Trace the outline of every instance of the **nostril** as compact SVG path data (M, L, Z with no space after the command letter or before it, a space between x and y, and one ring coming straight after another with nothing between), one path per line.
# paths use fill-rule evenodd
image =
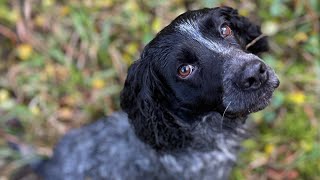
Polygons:
M245 80L243 83L242 88L245 89L254 88L258 88L261 84L261 82L259 81L260 80L254 77L250 77L246 79Z
M249 85L250 86L251 86L258 81L253 77L250 77L247 81Z
M244 65L244 69L241 73L239 77L239 80L237 84L238 86L239 87L244 90L252 90L259 89L263 83L264 84L267 80L268 78L267 67L264 63L258 60L254 61L252 61L247 63Z
M264 74L266 72L267 68L265 64L263 63L260 64L260 69L259 70L260 74Z

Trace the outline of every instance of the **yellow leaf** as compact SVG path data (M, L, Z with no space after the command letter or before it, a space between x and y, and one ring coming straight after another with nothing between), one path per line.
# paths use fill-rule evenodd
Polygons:
M94 79L92 82L92 84L93 88L97 89L101 89L105 86L105 82L101 79Z
M294 35L294 38L296 42L304 42L308 40L308 37L306 33L302 32L298 32L298 33Z
M71 109L67 107L62 107L64 108L60 108L58 111L58 117L64 120L68 120L72 119L73 115L73 113L72 109Z
M99 0L95 1L96 8L97 7L108 7L112 6L114 2L112 1L114 0L108 0L100 1L102 0Z
M264 149L264 150L267 155L271 155L275 148L274 144L267 144Z
M123 59L126 64L130 65L132 62L132 56L126 53L126 54L123 55Z
M9 99L9 92L5 89L0 89L0 103L1 103Z
M48 77L53 77L55 74L55 68L52 64L48 63L50 64L46 64L45 69L45 73L46 73Z
M7 15L6 15L8 19L12 22L17 22L18 20L19 18L20 20L20 15L19 11L15 10L10 11Z
M300 142L300 144L301 148L307 152L311 151L313 147L312 143L308 143L304 141Z
M303 104L305 102L305 98L306 98L304 94L302 92L298 91L297 92L293 92L288 95L288 100L293 103L299 105Z
M18 57L22 60L27 60L32 54L33 50L31 45L27 44L22 44L18 46L17 49L17 53Z
M71 95L63 97L62 102L67 105L69 106L73 106L76 105L77 101L75 96L72 96Z
M37 15L35 19L35 23L38 27L39 25L40 27L45 25L46 20L44 16L43 15L39 15L38 16Z
M43 0L42 2L44 6L52 6L54 4L54 0Z
M60 10L60 14L61 16L65 16L69 14L70 12L70 7L68 6L62 6Z
M139 8L138 3L132 0L128 0L124 5L124 9L125 9L129 12L138 12L139 10Z
M239 10L239 14L242 16L249 16L249 10L242 8L240 9Z
M127 47L127 52L131 55L135 54L136 52L137 54L138 48L138 44L136 43L130 43Z
M161 30L162 24L161 19L159 18L155 18L153 22L152 23L152 27L151 25L153 32L157 32Z
M40 114L40 110L38 106L32 106L29 108L30 110L33 115L39 115Z

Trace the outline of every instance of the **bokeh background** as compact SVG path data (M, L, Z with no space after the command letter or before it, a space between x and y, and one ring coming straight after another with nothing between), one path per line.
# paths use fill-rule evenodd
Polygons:
M281 85L275 94L271 105L263 111L252 115L249 121L256 127L252 129L252 138L243 143L244 148L240 155L238 163L230 179L320 179L320 67L319 26L320 6L318 0L263 0L217 1L203 0L196 1L184 0L85 0L81 1L71 0L0 0L0 180L6 180L18 168L24 164L33 161L37 155L51 156L53 144L70 129L93 121L100 117L105 116L119 109L119 94L126 76L127 67L138 58L143 47L153 38L155 34L177 16L188 9L226 5L239 9L239 13L262 25L262 31L270 37L270 52L263 54L263 59L275 69L281 81Z

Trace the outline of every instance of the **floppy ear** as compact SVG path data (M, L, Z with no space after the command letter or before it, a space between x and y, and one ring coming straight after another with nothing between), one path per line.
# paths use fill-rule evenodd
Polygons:
M139 110L143 112L147 109L144 108L151 106L153 102L152 97L152 93L154 86L152 81L150 81L150 76L148 64L145 62L146 63L140 62L143 60L138 60L135 62L129 67L127 77L122 91L120 96L121 102L121 108L125 111L130 115L131 115L133 111L135 111Z
M152 98L154 89L154 85L151 80L149 67L148 62L142 62L142 60L138 60L132 64L128 70L128 74L122 91L120 96L121 104L121 108L127 113L130 122L133 126L137 136L144 139L144 141L149 142L153 141L154 137L152 131L153 127L152 127L152 121L154 121L153 117L149 117L150 111L156 107Z
M144 60L138 60L129 68L127 78L123 89L120 96L122 109L128 114L129 121L133 127L136 134L141 140L150 145L155 149L158 150L169 148L175 148L180 147L185 144L186 139L188 138L179 127L172 116L168 112L165 106L161 103L164 96L164 91L160 81L151 66L150 61Z
M153 73L149 63L151 63L140 59L135 62L130 66L125 84L120 96L121 102L121 108L128 114L129 120L135 131L137 136L144 141L149 144L156 147L159 142L157 130L158 129L157 124L159 123L158 118L160 111L160 105L156 103L155 98L157 91L156 84L157 80Z
M239 16L238 11L234 9L229 7L222 7L222 12L225 16L226 14L227 19L231 24L233 32L240 42L241 45L250 52L254 54L259 54L257 53L268 51L269 47L268 44L267 37L263 35L261 31L260 26L253 23L247 18L242 16Z

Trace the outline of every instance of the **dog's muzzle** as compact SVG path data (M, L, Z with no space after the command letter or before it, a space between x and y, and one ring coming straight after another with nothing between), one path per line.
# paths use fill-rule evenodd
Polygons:
M236 76L235 80L235 84L242 90L245 91L252 90L256 90L262 87L269 79L270 78L275 78L276 83L275 83L273 87L276 88L279 86L280 82L273 72L270 68L268 68L266 64L259 60L252 60L243 64Z

